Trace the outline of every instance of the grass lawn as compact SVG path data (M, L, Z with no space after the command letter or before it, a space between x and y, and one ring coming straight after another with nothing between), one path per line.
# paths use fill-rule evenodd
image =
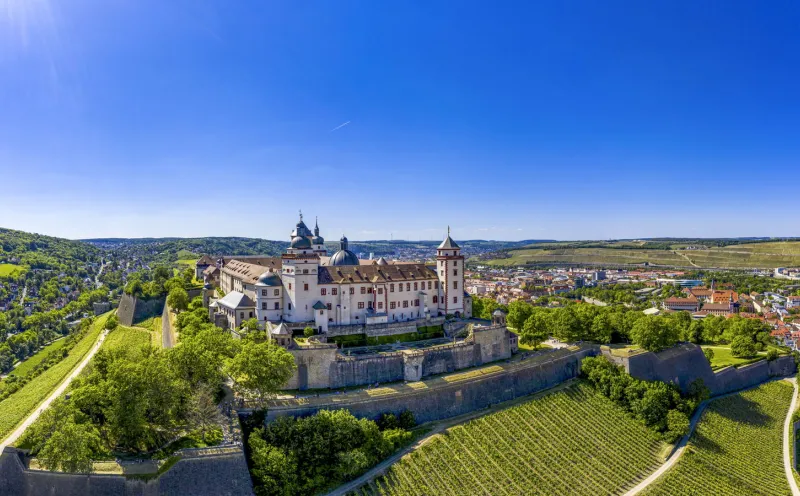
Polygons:
M685 453L675 466L651 485L643 494L649 495L787 495L791 493L783 468L782 452L783 425L793 394L793 386L786 381L781 380L763 384L757 388L711 402L705 411L690 440Z
M632 418L620 408L586 384L580 382L569 387L487 415L452 428L433 438L395 463L380 477L355 491L359 495L424 495L435 494L468 495L479 494L574 495L621 494L655 469L662 461L660 455L665 445L639 421Z
M66 358L29 382L22 388L0 403L0 439L4 438L46 398L83 359L91 349L101 332L111 311L97 318L87 333L72 349Z
M176 261L178 264L183 265L194 267L196 266L196 260L194 259L180 259Z
M177 258L180 259L192 259L192 263L201 257L197 254L188 250L183 249L177 252Z
M110 333L102 345L102 349L109 350L123 350L130 355L136 355L141 352L142 347L151 343L151 332L149 329L134 327L128 327L120 325L115 330Z
M24 269L21 266L13 264L4 263L0 265L0 277L8 277L16 275Z
M704 350L708 348L712 349L714 353L714 356L711 362L711 366L714 371L728 366L739 366L753 363L766 358L766 353L762 352L757 357L749 358L741 358L733 356L728 345L703 345L700 347Z
M34 368L45 359L50 352L60 349L66 344L67 340L62 338L49 344L33 355L28 358L9 373L17 376L18 377L23 377L29 373Z

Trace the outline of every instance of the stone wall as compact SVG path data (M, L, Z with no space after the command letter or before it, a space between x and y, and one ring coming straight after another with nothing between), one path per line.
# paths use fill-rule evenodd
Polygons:
M587 346L572 352L557 351L504 366L501 370L448 384L417 388L408 388L405 392L374 397L348 393L332 396L331 402L321 401L310 404L276 404L268 407L267 421L286 415L304 416L313 414L320 410L346 408L358 417L377 419L382 413L389 412L397 414L406 409L412 410L418 422L424 422L452 417L550 388L579 374L581 360L586 356L595 356L598 352L596 347Z
M154 317L159 316L163 313L163 309L165 302L165 297L154 298L146 300L129 295L123 294L120 300L117 312L120 324L127 326L131 326L143 320Z
M700 347L690 343L684 343L658 353L646 352L627 357L613 357L604 350L604 354L623 367L634 377L645 380L655 380L674 383L684 391L697 379L702 379L711 392L712 396L728 393L756 385L773 377L787 376L795 373L796 367L792 356L784 356L772 361L763 360L743 367L728 367L715 373L711 368Z
M6 448L0 457L0 495L29 496L49 495L54 496L174 496L182 495L212 496L251 496L253 490L244 454L240 449L221 453L203 454L202 450L184 450L180 460L162 475L152 480L146 481L118 475L90 474L71 474L27 469L23 463L21 453L13 448Z
M405 350L401 352L366 355L344 356L338 353L335 344L326 344L290 349L298 368L284 389L341 388L368 384L418 380L423 377L449 372L511 357L510 334L504 326L474 327L472 336L466 340L458 343L416 350Z
M393 322L378 324L373 324L329 325L326 335L331 337L358 334L364 334L371 337L385 336L417 332L418 328L441 325L445 322L445 317L432 317L428 319L420 319L402 322Z

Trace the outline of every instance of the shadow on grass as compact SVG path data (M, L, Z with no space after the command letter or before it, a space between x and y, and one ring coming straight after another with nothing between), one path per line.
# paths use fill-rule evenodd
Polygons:
M762 408L757 402L747 399L740 394L726 398L712 404L710 410L719 415L729 420L737 423L760 427L766 425L772 420L770 416L763 412Z

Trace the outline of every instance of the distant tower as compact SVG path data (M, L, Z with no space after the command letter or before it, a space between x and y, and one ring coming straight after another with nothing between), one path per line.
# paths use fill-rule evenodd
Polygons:
M439 310L444 314L452 314L460 316L464 314L464 264L465 258L461 254L459 245L450 237L450 229L448 225L447 238L437 247L437 273L439 280Z

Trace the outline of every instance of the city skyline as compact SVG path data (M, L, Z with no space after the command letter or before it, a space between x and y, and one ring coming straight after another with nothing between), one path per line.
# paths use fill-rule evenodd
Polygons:
M6 96L0 114L0 226L67 238L236 236L283 240L299 209L319 219L325 238L439 240L450 223L455 239L627 239L661 237L790 237L798 234L793 189L800 179L800 103L791 97L799 72L800 37L794 28L800 13L793 3L699 5L687 3L585 2L551 5L510 4L490 9L482 3L377 5L368 2L228 5L216 1L118 4L8 0L0 25L0 91Z

